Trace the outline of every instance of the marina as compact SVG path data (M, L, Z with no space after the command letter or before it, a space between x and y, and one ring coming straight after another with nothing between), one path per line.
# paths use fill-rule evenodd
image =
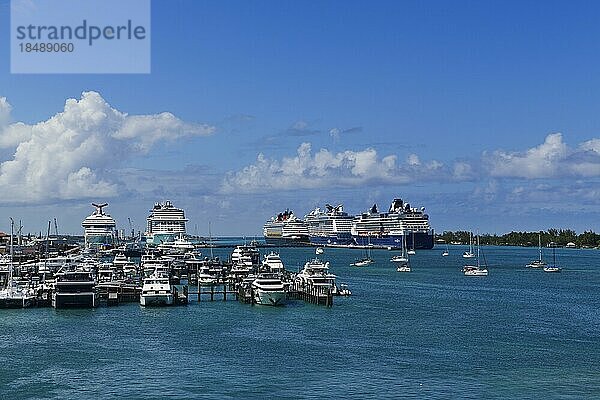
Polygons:
M3 310L0 337L15 331L31 340L18 340L3 349L3 356L13 360L11 369L4 369L0 381L34 397L40 380L52 398L85 384L91 397L160 397L167 391L172 398L190 398L207 395L236 397L241 391L252 397L283 396L290 392L309 392L322 396L351 396L359 392L368 397L397 397L398 391L408 397L488 397L490 384L496 397L509 398L536 397L548 391L566 395L573 393L571 384L541 379L547 367L567 375L592 397L600 388L600 379L590 372L599 360L597 327L600 317L595 304L600 300L596 250L556 249L558 259L570 261L561 274L548 274L524 266L537 252L536 248L481 246L493 270L485 279L470 279L459 272L466 246L450 246L450 256L440 257L440 247L411 256L412 273L397 273L387 250L373 249L370 256L377 262L363 269L349 266L358 251L344 248L326 248L319 258L330 260L329 270L351 286L352 297L335 297L332 309L294 297L284 307L253 306L237 299L232 289L220 285L202 286L200 302L195 297L196 285L190 285L187 307L140 307L139 301L121 302L118 307L105 307L100 294L100 307L83 309L30 308L26 310ZM287 270L297 271L316 256L312 248L287 247L278 252ZM325 386L319 377L326 371L347 371ZM464 345L474 323L482 332L476 344ZM276 368L256 370L247 368L249 360ZM214 249L214 256L225 259L234 249ZM245 371L245 380L235 378L226 371ZM473 365L485 367L486 375L473 371ZM223 375L220 379L211 378L207 368ZM540 365L523 373L523 365ZM150 356L153 360L151 370L145 366ZM57 364L69 373L56 373ZM290 367L288 375L275 371ZM356 344L368 338L365 348ZM123 348L131 355L123 358Z

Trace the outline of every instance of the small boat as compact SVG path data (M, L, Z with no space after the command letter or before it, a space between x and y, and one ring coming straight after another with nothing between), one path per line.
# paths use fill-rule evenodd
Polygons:
M403 254L398 255L394 256L389 260L392 262L401 263L408 262L408 258Z
M351 264L350 264L351 266L360 267L368 266L374 262L372 259L368 258L365 258L358 260Z
M556 256L555 251L556 247L554 242L550 243L550 244L553 249L553 264L551 265L544 266L543 269L544 272L553 273L560 273L562 270L562 268L556 265Z
M445 257L449 255L449 250L447 242L446 244L446 248L444 252L442 253L442 257Z
M347 284L340 284L339 289L336 285L334 288L334 294L340 296L351 296L352 294Z
M369 243L367 247L366 248L366 252L365 257L355 261L355 262L349 265L357 267L362 267L367 266L373 263L375 261L371 258L370 249L371 246L370 241L370 237L369 239Z
M398 267L397 268L397 272L411 272L411 268L409 264L407 263L396 266Z
M315 251L315 252L317 255L322 254L323 254L324 251L322 247L317 247Z
M472 236L472 232L470 232L469 245L469 250L464 252L463 254L463 258L474 258L475 256L473 252L473 245Z
M488 276L488 271L487 267L484 262L483 267L480 263L480 249L479 236L477 236L477 255L476 259L477 261L476 265L465 265L462 269L463 274L466 276Z
M407 251L407 254L410 255L415 255L416 253L414 243L414 233L411 233L412 239L412 248Z
M391 261L397 264L396 268L397 272L409 272L411 271L408 254L410 253L406 251L406 243L405 236L403 236L402 249L402 254L395 256L391 258Z
M541 232L538 236L539 246L539 259L533 261L526 265L527 268L546 268L547 264L542 258L541 236Z

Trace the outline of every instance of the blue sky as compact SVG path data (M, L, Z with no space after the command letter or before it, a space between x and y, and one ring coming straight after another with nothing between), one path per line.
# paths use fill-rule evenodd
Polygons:
M600 143L595 141L600 131L600 28L597 22L600 6L593 2L536 2L276 1L152 1L152 73L147 75L12 75L9 68L9 3L0 0L0 94L11 107L5 126L21 121L28 125L43 123L64 110L66 99L76 99L81 114L86 107L114 109L132 116L151 116L172 112L178 127L172 137L156 136L140 150L141 136L126 139L133 150L118 154L119 146L101 124L90 133L109 149L102 160L56 147L56 154L77 159L42 177L45 190L33 196L32 191L13 186L20 175L0 170L0 186L5 185L0 217L22 219L28 231L44 230L48 219L57 218L63 231L80 233L80 221L91 211L90 200L105 201L124 229L130 216L139 230L154 201L169 199L187 209L191 232L206 233L209 219L216 234L259 234L264 220L288 206L301 215L326 202L345 203L347 211L359 213L375 202L385 207L397 195L428 210L435 230L474 229L485 232L562 227L599 230L595 223L600 213ZM31 144L25 135L20 141L9 140L0 151L1 162L28 166L28 171L58 168L39 162L35 150L16 156L19 146L44 150L43 142ZM68 186L73 173L87 174L80 190ZM0 119L0 138L8 134Z

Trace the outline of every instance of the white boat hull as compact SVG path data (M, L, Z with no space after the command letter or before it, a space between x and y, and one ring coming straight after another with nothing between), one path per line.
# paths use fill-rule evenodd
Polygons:
M262 305L275 306L284 305L286 301L286 295L285 291L264 291L255 289L254 296L255 303Z
M397 267L397 272L411 272L411 268L407 266L401 266Z
M159 294L143 295L143 293L140 297L140 304L143 306L166 306L173 305L173 294Z
M468 270L464 271L464 275L467 276L487 276L488 274L488 270L486 269L474 269L472 270Z

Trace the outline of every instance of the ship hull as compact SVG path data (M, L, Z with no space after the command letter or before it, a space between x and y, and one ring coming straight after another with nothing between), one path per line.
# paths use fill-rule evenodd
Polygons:
M368 246L384 248L402 248L403 237L402 235L390 234L391 235L371 236L354 235L353 238L357 246ZM414 249L432 249L434 246L434 236L433 232L415 232L413 233L407 232L405 241L407 248L413 248L413 235L414 237Z
M282 247L305 246L309 244L309 240L308 236L301 236L292 238L282 237L271 237L265 236L264 238L267 245Z
M286 295L285 291L264 291L255 289L254 298L255 304L270 306L281 306L285 304L286 300Z
M72 308L93 308L97 306L97 297L95 293L58 293L54 292L52 299L52 306L57 309Z
M320 246L349 246L356 245L355 241L350 233L337 233L339 234L324 236L310 236L310 244Z

